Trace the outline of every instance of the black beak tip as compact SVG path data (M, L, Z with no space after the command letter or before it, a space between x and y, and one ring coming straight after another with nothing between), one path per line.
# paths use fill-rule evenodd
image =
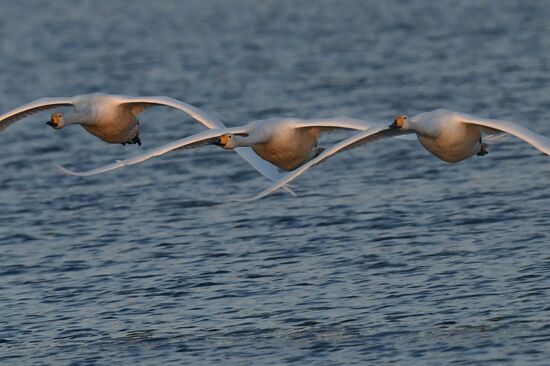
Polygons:
M52 121L47 121L46 123L48 126L55 127L55 126Z

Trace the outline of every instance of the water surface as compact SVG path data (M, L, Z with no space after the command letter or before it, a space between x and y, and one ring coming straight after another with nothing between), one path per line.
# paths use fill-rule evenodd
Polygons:
M515 138L497 146L486 156L451 165L438 161L414 142L380 141L335 157L296 180L297 199L281 193L251 204L227 203L230 198L254 195L269 183L233 153L213 147L173 153L127 169L85 179L59 175L53 166L92 167L137 153L137 146L108 145L75 126L57 132L44 125L49 113L40 114L12 126L1 134L0 215L0 364L326 365L343 364L463 365L545 365L550 356L550 257L548 227L550 221L549 160ZM131 3L115 1L4 2L0 9L0 111L5 111L39 97L73 95L98 91L135 95L169 95L199 106L233 125L265 117L290 116L307 118L343 115L389 123L397 113L413 114L440 107L496 118L508 118L550 137L547 114L550 108L550 4L545 2L365 1L165 1L156 3L140 0ZM201 130L201 126L175 110L156 108L142 114L142 148L150 148Z

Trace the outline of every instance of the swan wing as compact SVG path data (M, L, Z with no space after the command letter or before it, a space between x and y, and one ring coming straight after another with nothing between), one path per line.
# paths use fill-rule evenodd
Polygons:
M41 98L34 101L18 107L10 111L0 115L0 132L15 122L26 117L41 111L63 106L73 106L73 98L69 97L53 97L51 98Z
M209 128L225 128L224 124L217 118L202 110L184 102L176 99L164 96L132 97L122 96L120 103L121 105L130 109L136 115L140 113L145 109L152 106L166 106L174 108L184 112L200 123Z
M384 128L387 126L379 122L368 121L346 117L337 117L335 118L331 118L315 120L299 120L295 122L297 128L317 128L323 131L328 131L338 129L367 130L371 128ZM400 133L393 136L399 139L411 141L416 141L417 139L414 134L406 133Z
M174 150L195 148L201 146L211 143L221 135L229 131L236 133L235 129L226 129L222 130L214 129L210 129L185 138L180 139L159 147L131 157L123 160L117 160L116 162L94 169L87 171L74 171L61 166L57 166L58 170L65 174L79 176L89 176L103 173L127 166L136 164L144 161L167 153Z
M550 139L516 123L501 120L487 119L464 114L459 114L460 121L464 123L477 125L485 129L496 130L512 135L528 143L545 154L550 155Z
M384 124L368 121L362 120L346 117L338 117L334 118L321 119L299 120L295 120L294 123L295 128L317 128L321 130L343 129L364 130L375 127L380 127Z
M248 147L239 147L234 149L238 154L254 168L268 179L273 182L283 178L286 174L277 167L269 162L263 159L254 152L252 148Z

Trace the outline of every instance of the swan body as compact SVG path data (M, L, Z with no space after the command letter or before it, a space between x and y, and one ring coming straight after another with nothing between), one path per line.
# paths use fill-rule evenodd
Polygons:
M321 133L321 127L302 127L303 120L290 119L271 119L256 121L247 125L248 136L234 136L233 144L221 147L228 148L232 148L245 146L249 146L263 159L270 162L281 169L287 171L294 169L317 154L318 150L318 139ZM363 128L362 121L354 128Z
M462 124L458 113L454 113L440 109L435 111L422 113L412 117L409 121L405 120L404 130L410 130L416 132L419 142L432 154L442 160L451 163L455 163L477 154L481 152L483 147L481 140L481 127L463 122Z

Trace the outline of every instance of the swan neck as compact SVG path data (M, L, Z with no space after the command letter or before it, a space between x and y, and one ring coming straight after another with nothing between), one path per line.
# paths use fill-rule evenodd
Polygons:
M247 136L241 136L235 135L234 137L236 146L239 147L248 147L264 142L263 139L260 138L254 134L251 134Z
M73 113L63 117L63 121L65 125L76 124L87 124L88 122L87 118L84 116L78 113Z

